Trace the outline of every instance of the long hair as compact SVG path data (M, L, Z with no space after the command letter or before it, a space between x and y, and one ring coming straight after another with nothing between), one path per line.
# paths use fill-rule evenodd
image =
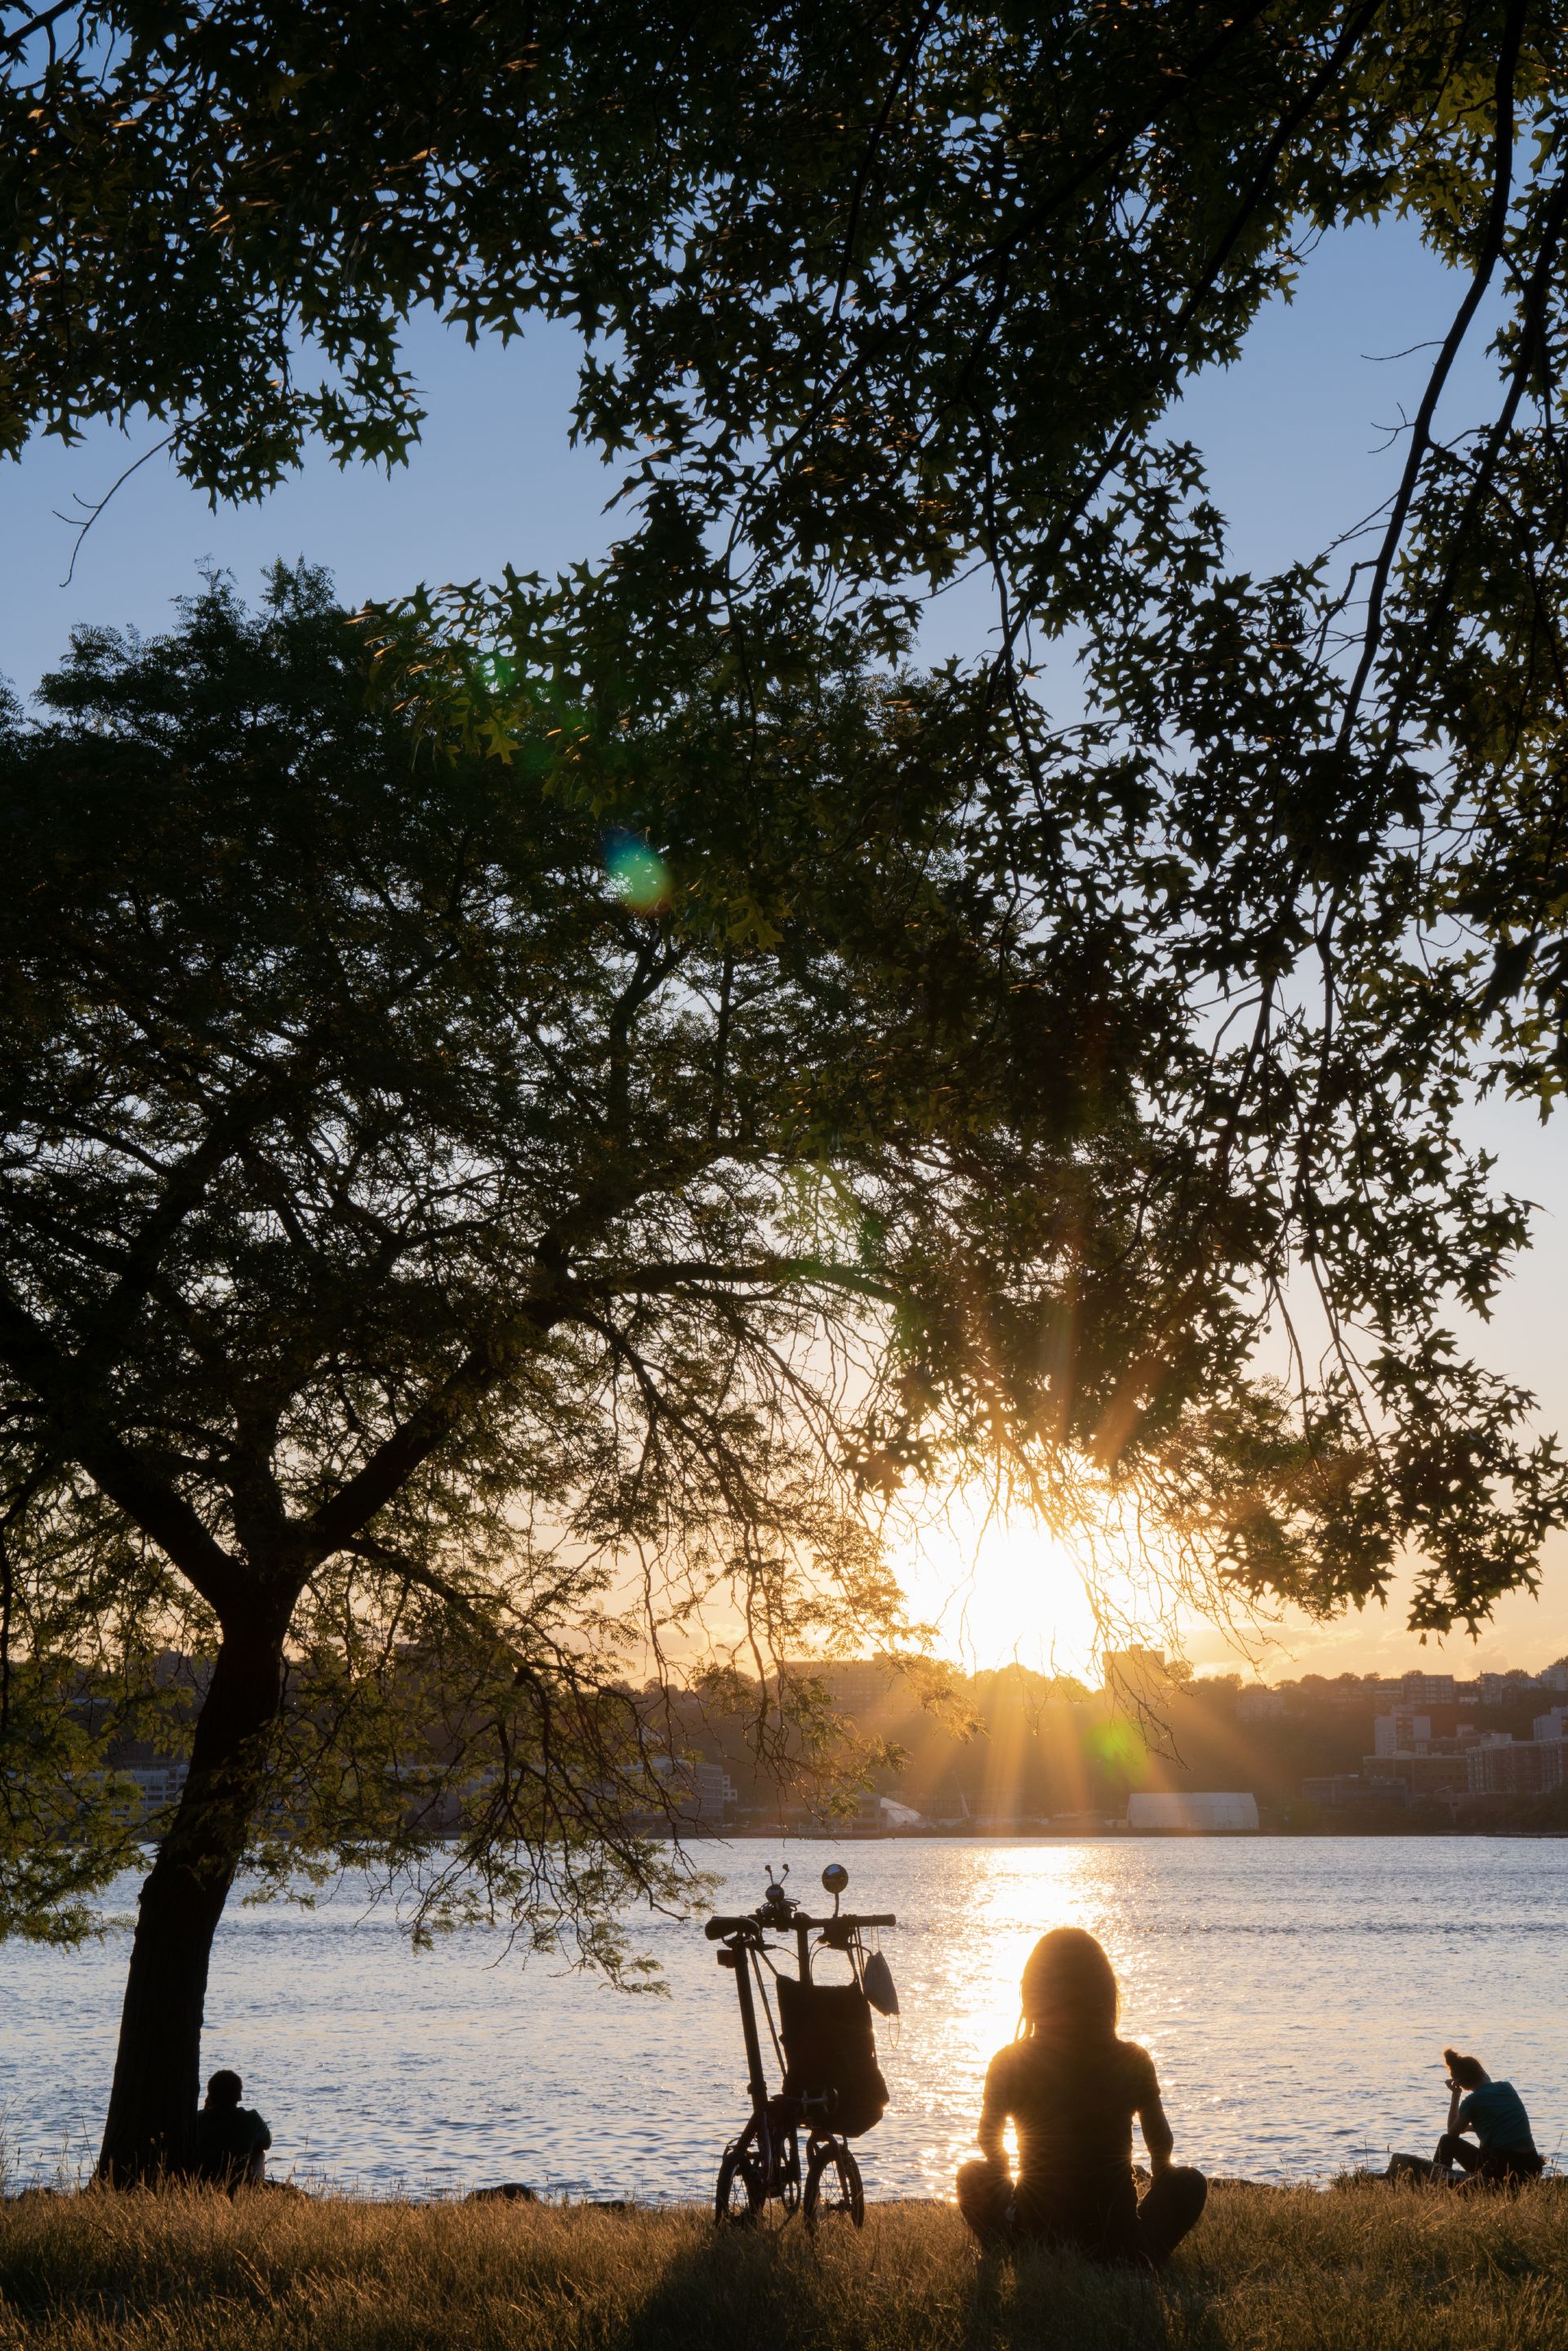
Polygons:
M1445 2047L1443 2056L1450 2076L1462 2089L1470 2090L1480 2087L1483 2071L1479 2060L1473 2056L1463 2054L1451 2048Z
M1052 1930L1039 1941L1026 1964L1020 1988L1021 2033L1064 2032L1086 2039L1110 2039L1115 2036L1119 2000L1116 1978L1107 1956L1098 1940L1082 1928L1065 1927Z

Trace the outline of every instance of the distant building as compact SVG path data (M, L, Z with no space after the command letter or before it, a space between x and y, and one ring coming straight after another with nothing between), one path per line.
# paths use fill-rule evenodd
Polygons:
M883 1826L892 1829L917 1829L930 1825L918 1811L886 1795L878 1798L878 1810Z
M1171 1675L1163 1652L1141 1645L1105 1652L1103 1669L1103 1688L1107 1698L1123 1705L1156 1705L1170 1694Z
M677 1819L695 1825L718 1825L737 1804L737 1789L722 1766L701 1758L660 1756L653 1760L653 1771L669 1784L672 1810Z
M1475 1694L1479 1702L1486 1705L1500 1705L1518 1700L1538 1686L1534 1678L1520 1669L1511 1669L1506 1673L1484 1672L1476 1677Z
M1426 1752L1429 1748L1432 1739L1431 1719L1402 1708L1375 1717L1374 1745L1375 1755L1381 1758L1404 1753Z
M1260 1827L1256 1799L1250 1792L1208 1792L1184 1793L1134 1793L1129 1797L1127 1824L1133 1832L1254 1833Z
M791 1682L820 1684L832 1709L856 1719L872 1712L892 1696L900 1679L897 1668L884 1658L843 1660L790 1660L782 1667L783 1677Z
M1468 1784L1468 1759L1454 1741L1454 1752L1405 1751L1363 1757L1363 1775L1371 1784L1400 1782L1411 1798L1466 1791Z
M1238 1721L1249 1721L1281 1719L1287 1710L1284 1692L1260 1685L1242 1689L1237 1698L1236 1711Z
M1474 1794L1533 1794L1546 1792L1565 1784L1564 1757L1568 1754L1568 1741L1561 1740L1500 1741L1470 1749L1466 1758L1469 1792Z
M1329 1809L1343 1810L1368 1804L1404 1806L1408 1801L1408 1792L1403 1782L1371 1783L1357 1773L1339 1773L1304 1777L1301 1784L1303 1798Z
M133 1782L139 1790L143 1813L158 1812L173 1805L179 1799L188 1776L187 1763L171 1761L148 1767L121 1768L115 1776Z
M1452 1674L1430 1674L1413 1670L1402 1677L1402 1696L1406 1708L1437 1705L1453 1705L1456 1697L1455 1677Z
M1532 1729L1533 1739L1537 1741L1558 1742L1568 1737L1568 1708L1558 1707L1544 1715L1534 1719Z
M737 1802L737 1789L722 1765L702 1761L693 1767L693 1789L699 1815L704 1818L722 1818Z
M1541 1687L1554 1694L1563 1695L1568 1694L1568 1657L1557 1661L1544 1670L1537 1678Z

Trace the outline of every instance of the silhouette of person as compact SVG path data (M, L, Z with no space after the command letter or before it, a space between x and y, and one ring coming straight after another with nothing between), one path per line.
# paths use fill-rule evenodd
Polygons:
M1511 2082L1492 2080L1476 2058L1446 2047L1443 2052L1450 2098L1448 2124L1431 2160L1398 2153L1391 2158L1385 2176L1390 2180L1433 2179L1462 2189L1511 2186L1541 2177L1544 2162L1535 2147L1526 2110ZM1457 2164L1464 2177L1452 2184L1451 2168ZM1463 2134L1474 2131L1474 2141Z
M270 2129L259 2113L240 2105L243 2086L239 2074L222 2068L209 2078L205 2103L198 2112L196 2134L198 2172L202 2179L226 2187L231 2194L242 2185L263 2185L266 2174L266 2156L272 2144Z
M1163 2265L1205 2209L1207 2181L1198 2170L1172 2165L1173 2135L1164 2112L1155 2066L1145 2049L1117 2038L1118 1989L1110 1961L1098 1941L1082 1929L1062 1927L1040 1940L1023 1970L1019 2036L997 2053L988 2072L977 2137L982 2155L960 2168L956 2182L958 2207L976 2235L988 2246L1023 2239L1074 2246L1097 2256ZM1132 2165L1132 2121L1140 2117L1154 2178L1140 2202ZM1019 2167L1016 2183L1009 2174L1002 2137L1010 2118L1018 2134Z

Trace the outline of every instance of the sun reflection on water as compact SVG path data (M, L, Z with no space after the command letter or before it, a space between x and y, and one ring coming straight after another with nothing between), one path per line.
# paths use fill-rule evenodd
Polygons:
M929 1920L909 1919L909 1956L919 1972L920 1998L913 2047L908 2026L899 2058L900 2095L923 2113L922 2168L935 2179L947 2176L972 2146L987 2066L998 2047L1014 2038L1019 2022L1019 1984L1025 1962L1038 1939L1054 1927L1077 1926L1096 1936L1107 1951L1122 1985L1122 2033L1145 2042L1159 2064L1158 2033L1139 2029L1147 1953L1139 1921L1116 1897L1118 1888L1100 1846L1067 1844L958 1848L967 1864L956 1904ZM889 1947L897 1968L899 1937Z
M792 1863L791 1886L813 1890L825 1859L847 1862L851 1907L896 1912L900 1925L882 1938L902 2001L899 2035L877 2028L890 2108L858 2147L871 2196L951 2195L955 2168L971 2145L988 2061L1016 2029L1019 1978L1033 1940L1054 1926L1076 1923L1101 1937L1122 1980L1124 2032L1155 2055L1180 2159L1212 2173L1324 2181L1344 2167L1431 2145L1448 2110L1439 2049L1460 2032L1522 2086L1544 2150L1556 2151L1568 2102L1560 1959L1568 1935L1568 1844L1488 1839L1119 1838L1056 1843L920 1838L851 1846L743 1843L709 1848L724 1909L751 1907L765 1885L763 1864ZM588 1978L509 1960L494 1936L465 1931L430 1954L414 1953L354 1879L306 1910L232 1907L219 1938L207 2004L210 2055L237 2064L272 2126L280 2168L389 2191L459 2189L511 2178L571 2194L705 2199L747 2105L734 1984L698 1927L677 1919L645 1920L638 1931L668 1970L671 1999L630 2002ZM6 2136L21 2178L95 2158L123 1990L126 1937L122 1928L75 1953L24 1945L7 1954L0 2054L5 2065ZM110 1906L128 1913L136 1887L122 1881Z

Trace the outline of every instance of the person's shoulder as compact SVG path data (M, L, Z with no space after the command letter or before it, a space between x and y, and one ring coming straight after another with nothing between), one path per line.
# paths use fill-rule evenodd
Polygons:
M1012 2080L1016 2074L1020 2052L1026 2052L1031 2044L1026 2042L1015 2040L1001 2045L995 2053L988 2069L988 2082L993 2086L1000 2086Z
M1129 2041L1120 2041L1117 2044L1122 2064L1129 2082L1141 2089L1157 2090L1157 2076L1154 2062L1148 2052L1141 2045Z

